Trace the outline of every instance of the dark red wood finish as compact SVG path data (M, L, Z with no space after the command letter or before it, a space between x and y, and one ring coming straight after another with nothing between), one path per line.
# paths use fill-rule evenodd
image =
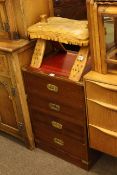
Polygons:
M87 131L86 122L85 107L84 88L82 82L74 82L68 79L70 71L70 67L72 67L74 60L74 56L67 57L64 53L64 56L60 54L58 58L58 56L53 59L53 57L45 58L42 65L40 69L24 68L23 73L25 88L27 96L29 106L32 125L36 144L38 147L50 152L85 169L89 169L89 168L93 162L93 158L90 157L92 156L94 157L98 155L93 150L88 147ZM49 84L53 85L58 88L58 92L51 91L47 88ZM58 111L51 109L49 105L51 103L60 107ZM53 122L57 123L59 127L53 126ZM56 144L55 139L59 140L61 142ZM55 76L50 76L50 73L53 73L54 71Z
M86 1L87 0L53 0L54 4L54 8L55 16L59 16L72 19L76 19L80 20L83 19L87 19Z

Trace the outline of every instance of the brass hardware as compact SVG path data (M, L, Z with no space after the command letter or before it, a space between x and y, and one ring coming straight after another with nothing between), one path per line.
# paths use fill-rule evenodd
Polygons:
M10 95L8 96L11 101L12 99L12 97Z
M55 121L52 121L51 123L53 127L57 128L58 129L62 129L63 126L61 126L63 125Z
M18 122L17 126L18 124L18 128L20 131L24 130L24 123L20 122Z
M58 90L58 87L52 84L47 84L47 89L50 91L56 92L57 94Z
M60 139L56 138L53 139L54 143L55 143L61 146L64 146L64 141Z
M59 113L60 109L60 106L56 104L52 103L49 103L49 107L51 110L58 111Z
M12 96L16 96L16 90L13 86L11 89Z

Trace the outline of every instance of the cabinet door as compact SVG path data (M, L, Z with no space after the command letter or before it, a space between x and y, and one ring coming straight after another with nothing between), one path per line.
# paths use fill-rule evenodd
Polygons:
M8 17L7 16L5 2L7 1L3 0L0 0L0 38L9 38L9 28Z
M0 39L4 38L7 39L5 38L14 39L18 39L19 37L17 30L16 20L15 17L16 17L14 11L13 4L12 0L0 0Z
M18 125L19 124L17 120L17 113L14 100L14 88L12 86L11 82L9 78L5 78L1 76L0 79L0 130L1 130L16 136L16 137L20 137L21 133L19 128Z

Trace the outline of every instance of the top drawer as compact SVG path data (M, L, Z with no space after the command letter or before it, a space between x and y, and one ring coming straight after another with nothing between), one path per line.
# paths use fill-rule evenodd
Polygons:
M102 83L91 81L86 81L86 86L87 98L90 99L97 101L100 101L104 103L108 103L108 104L116 106L117 104L117 86L108 84Z
M61 79L54 77L46 76L48 75L38 73L38 74L25 71L23 73L25 85L26 91L26 93L30 94L34 94L37 96L50 99L50 100L57 101L61 103L61 102L67 105L76 104L82 108L82 107L85 108L84 93L84 89L82 85L77 84L73 82L62 79Z

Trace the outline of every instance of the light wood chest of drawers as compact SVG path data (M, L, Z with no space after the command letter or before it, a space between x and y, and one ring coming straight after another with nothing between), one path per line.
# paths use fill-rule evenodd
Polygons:
M100 74L92 71L85 76L85 90L86 94L87 110L87 117L89 133L89 139L90 147L94 148L101 151L114 156L117 156L117 77L114 75L108 75L110 74L104 75Z

